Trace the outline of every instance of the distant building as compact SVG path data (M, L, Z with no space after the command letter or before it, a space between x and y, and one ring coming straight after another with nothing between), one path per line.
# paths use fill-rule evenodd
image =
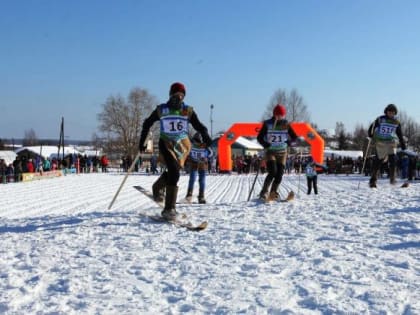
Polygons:
M244 137L241 136L236 139L236 141L232 144L231 149L232 155L238 156L255 155L259 155L264 149L257 141L256 139L250 140ZM217 151L218 142L221 136L219 136L219 137L213 140L213 144L212 146L216 148L216 153Z

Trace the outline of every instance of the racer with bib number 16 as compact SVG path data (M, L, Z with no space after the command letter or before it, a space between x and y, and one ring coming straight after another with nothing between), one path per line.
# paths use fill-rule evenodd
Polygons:
M162 191L166 189L165 204L162 213L163 217L168 220L175 219L176 215L176 203L178 191L178 183L180 176L180 169L182 169L191 149L191 143L188 134L190 122L196 131L200 133L206 146L210 146L212 142L207 129L200 121L197 115L192 107L184 103L186 92L185 86L181 83L177 82L171 85L169 95L169 100L165 103L158 105L148 118L146 118L143 124L139 145L140 152L146 151L146 140L150 129L156 121L160 121L159 151L161 161L166 164L167 170L157 179L152 188L154 197L156 201L163 201Z
M377 180L377 173L383 163L388 162L389 164L389 177L391 185L396 183L395 177L396 165L396 149L397 145L396 140L398 139L402 150L406 151L406 145L404 141L400 122L395 117L397 113L397 107L393 104L388 104L384 110L384 114L376 119L370 126L368 130L368 136L373 139L375 143L376 153L373 163L371 176L369 184L370 188L375 188Z
M263 125L257 137L258 142L265 148L265 156L268 173L266 177L261 191L259 197L263 200L276 200L279 196L277 190L282 180L285 168L287 157L287 149L291 142L294 142L297 138L297 136L286 119L286 109L282 104L277 104L273 110L273 116L269 119L264 121Z

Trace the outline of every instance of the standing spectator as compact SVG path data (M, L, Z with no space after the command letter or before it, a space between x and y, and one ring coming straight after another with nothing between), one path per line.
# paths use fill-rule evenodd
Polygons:
M276 200L279 196L277 190L282 180L285 168L287 156L287 149L291 141L294 141L297 137L286 118L286 109L283 105L277 104L273 110L273 116L264 122L262 127L257 137L258 142L264 147L266 152L267 168L268 173L266 177L261 191L259 197L264 200Z
M15 182L20 182L23 170L22 162L21 158L17 156L13 163L15 178Z
M326 166L319 164L314 162L313 158L309 155L305 168L305 172L307 180L307 195L311 194L312 187L313 189L315 194L318 194L317 179L317 175L318 173L317 168L321 168L325 171L326 170Z
M54 171L58 169L58 160L54 158L52 161L51 165L51 169Z
M6 177L7 166L4 159L0 159L0 179L3 184L5 184L7 182Z
M202 136L197 132L192 139L192 146L187 162L189 162L190 170L188 188L186 198L190 203L192 196L195 182L198 172L199 182L199 190L198 201L201 205L206 203L205 196L206 172L208 169L209 159L213 154L211 149L207 147L205 143L203 143Z
M317 173L316 166L312 158L313 157L308 157L308 161L305 168L305 172L307 180L307 195L311 194L312 187L314 189L314 193L318 195L317 180Z
M6 171L7 182L14 182L14 168L12 163L10 163L7 168Z
M265 159L260 157L259 160L260 158L260 171L263 175L266 172L267 164Z
M406 155L404 155L400 157L401 163L401 179L406 179L408 178L409 168L409 162L410 164L409 157Z
M146 139L150 129L156 121L160 121L159 151L167 169L158 179L153 185L153 195L157 201L161 198L161 191L164 187L166 191L164 208L161 215L168 220L176 218L176 202L178 191L178 183L180 175L180 169L184 167L185 160L188 156L191 149L191 143L188 136L189 123L200 133L206 146L210 146L212 142L208 134L207 128L200 122L197 115L191 106L184 103L184 99L186 94L186 90L183 84L177 82L171 85L169 93L170 99L165 103L158 105L148 118L144 121L139 144L140 153L146 151Z
M103 155L101 158L101 162L102 172L107 172L108 170L109 161L106 155Z
M376 119L370 126L368 132L368 137L375 139L376 155L373 162L371 177L368 185L372 188L377 187L377 173L384 161L389 163L389 176L391 185L396 183L395 177L396 165L396 152L397 144L395 140L398 139L402 150L406 151L406 146L404 141L400 122L395 117L397 114L397 107L393 104L388 104L384 110L384 114Z
M156 155L154 153L151 157L150 162L150 168L153 175L157 174L158 172L158 160Z
M217 173L218 171L217 166L218 160L217 156L213 155L214 156L210 159L211 169L211 173Z
M417 160L417 157L415 156L409 156L408 175L408 180L411 181L415 179L416 177L416 163L419 163L415 160Z
M26 166L27 164L27 172L32 173L34 172L34 166L32 162L32 159L28 159Z
M43 163L43 170L46 171L50 171L51 167L50 159L48 158L46 158Z

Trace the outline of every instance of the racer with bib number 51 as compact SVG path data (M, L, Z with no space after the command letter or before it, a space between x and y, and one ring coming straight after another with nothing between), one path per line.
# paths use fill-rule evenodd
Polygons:
M184 103L186 92L185 86L181 83L177 82L171 85L169 95L169 100L165 103L158 105L143 124L139 145L140 152L146 151L146 140L150 129L156 121L160 121L159 153L161 161L166 164L167 170L157 179L152 188L154 197L156 201L163 201L162 191L166 189L165 201L165 205L161 215L168 220L175 219L176 215L176 203L178 191L178 183L180 176L180 171L184 166L185 161L189 154L191 149L191 143L188 134L190 122L196 131L200 133L206 146L210 146L212 142L207 129L200 121L197 115L192 107Z
M368 136L374 139L376 151L376 155L373 161L371 177L368 185L372 188L376 188L377 174L383 162L389 162L389 177L391 185L396 183L395 175L396 167L396 151L397 145L396 140L398 139L402 150L406 151L406 145L404 141L400 122L395 117L397 114L397 107L393 104L388 104L384 110L384 114L376 119L370 126L368 130Z
M285 168L287 157L287 149L291 142L294 142L297 138L297 136L286 119L286 107L278 103L273 109L273 116L269 119L264 121L263 125L257 137L258 142L265 148L265 156L268 173L266 177L261 191L259 197L263 200L276 200L279 196L277 190L282 180Z

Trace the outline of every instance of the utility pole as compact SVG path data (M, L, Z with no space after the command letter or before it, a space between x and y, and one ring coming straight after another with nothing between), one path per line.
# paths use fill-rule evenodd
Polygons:
M64 139L64 117L62 117L62 119L60 129L60 137L58 147L58 152L57 157L59 160L60 151L60 147L62 147L62 160L64 160L64 144L65 146Z
M211 132L211 138L213 138L213 112L214 106L212 103L210 106L210 116Z

